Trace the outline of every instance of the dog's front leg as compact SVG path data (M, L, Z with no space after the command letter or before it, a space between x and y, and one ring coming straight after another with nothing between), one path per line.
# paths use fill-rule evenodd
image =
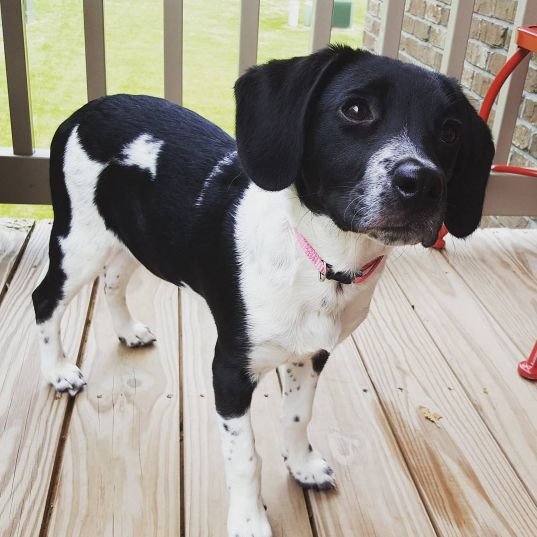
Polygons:
M308 439L307 428L312 415L312 409L317 383L321 372L329 354L325 351L320 351L310 359L302 360L281 366L279 370L283 391L283 398L281 420L283 429L284 451L284 460L291 474L302 487L320 490L328 490L335 488L335 478L334 473L323 457L312 447Z
M255 385L242 363L237 363L237 359L221 349L218 344L213 364L213 380L216 408L218 413L227 484L229 493L228 532L229 537L271 537L272 533L261 496L261 460L255 449L255 444L250 415L250 403Z

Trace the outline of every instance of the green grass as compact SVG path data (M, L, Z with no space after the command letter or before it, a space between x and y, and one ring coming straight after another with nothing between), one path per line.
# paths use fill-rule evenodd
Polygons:
M31 15L27 23L27 36L35 143L37 147L48 147L57 125L86 101L82 2L59 0L33 0ZM240 0L184 0L184 105L213 121L232 134L234 129L234 105L232 89L238 70ZM162 2L158 0L105 0L105 28L108 94L126 92L163 96L163 49ZM283 58L308 54L310 46L311 30L303 26L294 29L287 26L288 0L261 0L258 59L260 63L273 58ZM355 0L352 29L332 31L332 41L360 47L367 0ZM2 56L0 63L0 146L11 146L4 60ZM0 216L47 218L52 214L49 206L26 206L0 205Z

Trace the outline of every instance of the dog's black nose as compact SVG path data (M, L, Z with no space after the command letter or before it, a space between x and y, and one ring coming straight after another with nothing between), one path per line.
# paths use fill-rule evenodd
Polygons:
M442 187L442 179L440 173L433 168L426 167L415 161L405 161L396 168L393 178L393 186L398 195L404 200L411 202L416 202L424 205L428 203L436 201L441 197Z

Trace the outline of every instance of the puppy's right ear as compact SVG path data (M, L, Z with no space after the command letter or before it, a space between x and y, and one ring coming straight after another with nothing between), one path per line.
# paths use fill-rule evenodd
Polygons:
M359 52L347 47L330 47L305 57L298 57L286 60L275 60L263 65L252 68L239 78L235 85L235 94L237 103L236 120L236 132L238 151L241 163L249 177L261 188L271 191L281 190L293 183L300 170L304 146L305 131L308 120L308 113L317 96L319 89L332 67L342 59L355 57Z
M445 219L446 226L451 234L458 238L463 238L471 234L478 227L482 214L486 188L495 151L491 133L486 123L481 119L460 88L457 83L455 87L457 91L463 118L462 141L453 176L447 186L447 213Z

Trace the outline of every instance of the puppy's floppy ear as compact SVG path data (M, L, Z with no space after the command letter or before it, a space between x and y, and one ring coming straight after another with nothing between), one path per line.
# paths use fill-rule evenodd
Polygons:
M485 192L495 151L490 131L487 125L478 115L459 88L456 89L460 94L461 105L463 109L462 141L453 175L447 187L447 212L445 223L450 233L456 237L461 238L468 236L478 227L482 214Z
M266 190L275 191L288 187L295 179L299 173L302 159L304 142L304 132L307 125L309 109L329 71L339 60L356 55L356 51L348 47L331 47L319 51L309 56L292 58L287 60L274 60L266 64L252 68L239 78L235 85L235 94L237 103L236 120L236 132L238 151L242 166L251 179L260 187Z

